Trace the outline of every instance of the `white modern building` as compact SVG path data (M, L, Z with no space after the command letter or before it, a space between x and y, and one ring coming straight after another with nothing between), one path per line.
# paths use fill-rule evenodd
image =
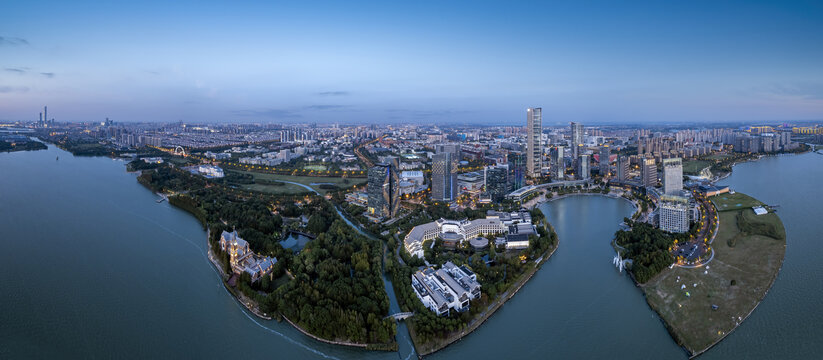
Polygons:
M214 178L220 178L224 177L224 171L219 167L211 165L198 165L197 172L207 177Z
M527 108L527 137L526 141L527 153L527 175L531 177L537 177L541 176L542 166L542 157L543 153L542 146L542 108Z
M438 238L443 239L445 245L453 247L461 244L465 241L474 238L491 234L506 234L506 239L513 235L512 239L513 243L511 247L507 243L507 249L528 248L528 235L537 233L531 221L531 215L526 211L509 213L492 211L488 211L485 219L467 220L454 220L440 219L436 221L416 226L407 234L404 240L404 246L410 255L423 258L424 254L422 244L426 241ZM525 237L525 247L522 247L524 235Z
M416 295L425 306L440 316L449 314L450 308L459 312L468 311L471 300L481 297L481 286L477 281L476 275L464 265L459 267L450 262L446 262L440 269L436 270L431 267L415 272L410 278Z
M675 233L681 233L689 231L690 224L689 221L689 216L690 208L687 201L683 198L671 196L663 196L661 199L659 209L659 228L662 230Z

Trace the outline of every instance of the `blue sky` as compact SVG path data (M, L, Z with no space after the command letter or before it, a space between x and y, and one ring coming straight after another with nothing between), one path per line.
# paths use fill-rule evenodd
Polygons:
M767 121L823 119L823 1L697 1L663 2L659 1L457 2L431 1L400 2L312 1L276 2L141 1L137 2L17 1L0 5L0 120L36 120L42 105L49 105L50 115L64 121L98 121L106 117L121 121L384 123L452 124L456 123L515 124L525 122L525 107L543 106L545 124L573 122L596 123Z

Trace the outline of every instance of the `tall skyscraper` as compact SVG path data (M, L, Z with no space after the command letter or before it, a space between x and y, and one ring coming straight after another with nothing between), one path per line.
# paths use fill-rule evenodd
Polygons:
M682 180L683 176L682 159L680 158L663 159L663 192L667 195L679 195L683 187L683 182Z
M641 167L641 185L647 187L652 187L656 186L657 182L657 172L656 163L654 158L646 158L642 160Z
M585 180L590 178L590 172L589 155L585 154L580 154L578 161L578 170L577 168L578 179Z
M629 164L629 158L624 155L619 155L617 161L617 180L622 182L628 180Z
M494 202L499 202L503 200L508 192L508 182L507 175L508 169L504 166L496 166L494 167L486 167L484 173L486 191L490 199Z
M541 141L542 131L542 108L527 108L527 115L527 171L529 176L534 177L538 177L541 175L542 163L542 145Z
M573 158L577 159L581 152L584 141L584 130L583 125L575 122L570 122L570 127L571 135L570 144Z
M368 205L368 212L373 215L379 217L385 217L389 218L397 215L399 209L400 195L398 164L397 158L389 158L386 162L377 164L368 170L368 181L367 185Z
M432 187L431 196L432 200L450 202L455 200L458 192L457 177L457 162L452 153L446 152L435 154L432 158Z
M525 186L526 164L526 154L519 152L511 152L507 155L508 169L508 187L509 191L513 191Z
M600 148L599 159L599 171L601 175L605 178L609 176L610 164L610 150L608 146L604 146Z
M439 153L448 152L452 154L452 157L458 161L461 159L461 149L460 144L437 144L435 147L435 153Z
M552 150L551 158L552 160L552 175L555 181L562 181L565 176L566 165L564 156L565 148L562 146L558 146Z

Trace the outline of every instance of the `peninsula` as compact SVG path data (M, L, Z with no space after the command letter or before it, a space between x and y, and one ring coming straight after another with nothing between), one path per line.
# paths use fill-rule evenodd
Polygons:
M712 259L697 266L675 266L667 269L641 286L649 304L662 318L675 341L693 356L701 354L727 336L749 316L764 298L776 279L785 255L786 239L784 227L776 213L758 200L741 193L715 195L712 200L719 216L719 230L710 247L714 254Z

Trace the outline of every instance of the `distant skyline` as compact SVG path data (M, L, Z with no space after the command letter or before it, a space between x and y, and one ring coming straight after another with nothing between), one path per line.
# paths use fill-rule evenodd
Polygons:
M250 2L147 1L124 3L73 1L29 1L4 4L0 17L0 121L35 120L45 104L57 121L141 121L319 123L511 124L525 126L527 107L542 107L546 127L571 121L586 123L745 122L823 120L823 1L725 1L655 2L569 1L533 4L502 2L280 2L273 4Z

